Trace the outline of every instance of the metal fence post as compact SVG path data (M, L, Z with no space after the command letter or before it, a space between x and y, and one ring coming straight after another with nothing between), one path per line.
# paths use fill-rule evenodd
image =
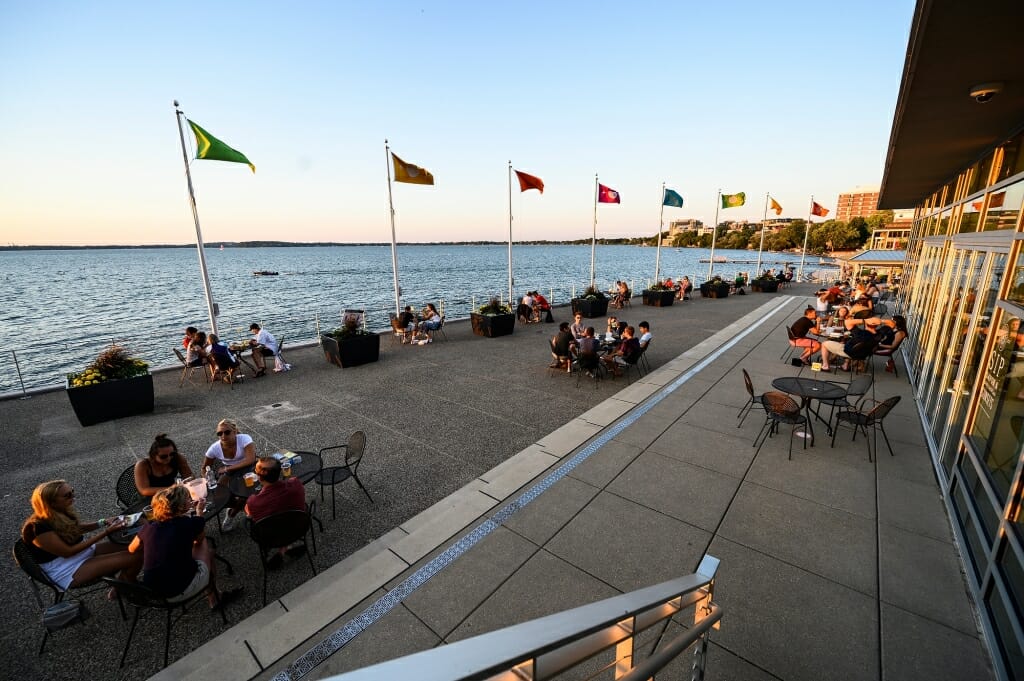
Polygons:
M28 399L31 397L27 394L20 369L19 363L17 359L16 353L12 348L11 352L14 362L23 394L23 395L20 399Z

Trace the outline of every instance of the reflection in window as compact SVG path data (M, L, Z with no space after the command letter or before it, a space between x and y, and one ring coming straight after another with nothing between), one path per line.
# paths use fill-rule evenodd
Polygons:
M1024 264L1018 264L1013 273L1013 282L1007 296L1008 301L1009 300L1024 308Z
M998 328L984 327L978 332L983 335L996 333L996 341L986 360L986 368L978 383L978 411L971 433L971 440L979 456L987 468L1000 505L1005 503L1009 489L1021 452L1021 446L1024 441L1024 330L1018 317L1004 315Z
M1004 154L1002 164L999 170L998 176L995 181L999 182L1020 172L1024 172L1024 153L1021 153L1022 145L1024 141L1024 133L1020 133L1016 137L1003 147Z
M970 189L967 194L974 193L988 186L988 181L994 156L994 153L989 153L975 166Z
M983 231L989 231L1015 228L1021 206L1024 201L1024 182L1019 182L991 194L983 227Z
M977 231L981 213L984 202L984 197L979 198L964 204L959 226L958 233L968 233Z

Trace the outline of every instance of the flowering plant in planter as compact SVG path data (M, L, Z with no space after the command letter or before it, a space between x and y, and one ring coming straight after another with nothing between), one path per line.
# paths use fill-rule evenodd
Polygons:
M646 290L658 292L664 291L675 290L669 287L662 281L654 281Z
M334 329L329 334L339 341L352 337L370 335L374 335L363 327L356 318L351 317L344 320L342 326Z
M603 300L607 297L603 292L594 285L589 285L578 298L594 300Z
M480 306L477 313L483 315L488 315L511 314L512 310L510 305L504 304L496 297L492 297L486 304Z
M148 374L149 370L148 364L140 359L130 357L127 348L115 344L100 353L96 359L81 372L67 374L69 387L80 387L102 383L106 381L131 378Z

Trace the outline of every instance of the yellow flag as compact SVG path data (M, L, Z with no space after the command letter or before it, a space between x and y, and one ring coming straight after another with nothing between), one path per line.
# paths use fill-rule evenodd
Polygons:
M392 152L392 157L396 182L408 183L426 185L434 185L434 179L431 173L424 169L413 164L404 162Z
M776 215L781 215L782 211L783 210L781 206L774 198L770 198L770 208L775 211Z

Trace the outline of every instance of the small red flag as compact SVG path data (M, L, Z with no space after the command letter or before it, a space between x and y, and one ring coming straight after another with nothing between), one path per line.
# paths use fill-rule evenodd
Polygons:
M538 177L516 170L515 170L522 192L532 189L536 189L541 193L543 193L544 187L543 181Z
M823 217L827 216L830 211L819 204L812 201L811 214L817 216Z
M603 203L613 203L620 204L620 193L604 185L600 184L598 186L598 202Z

